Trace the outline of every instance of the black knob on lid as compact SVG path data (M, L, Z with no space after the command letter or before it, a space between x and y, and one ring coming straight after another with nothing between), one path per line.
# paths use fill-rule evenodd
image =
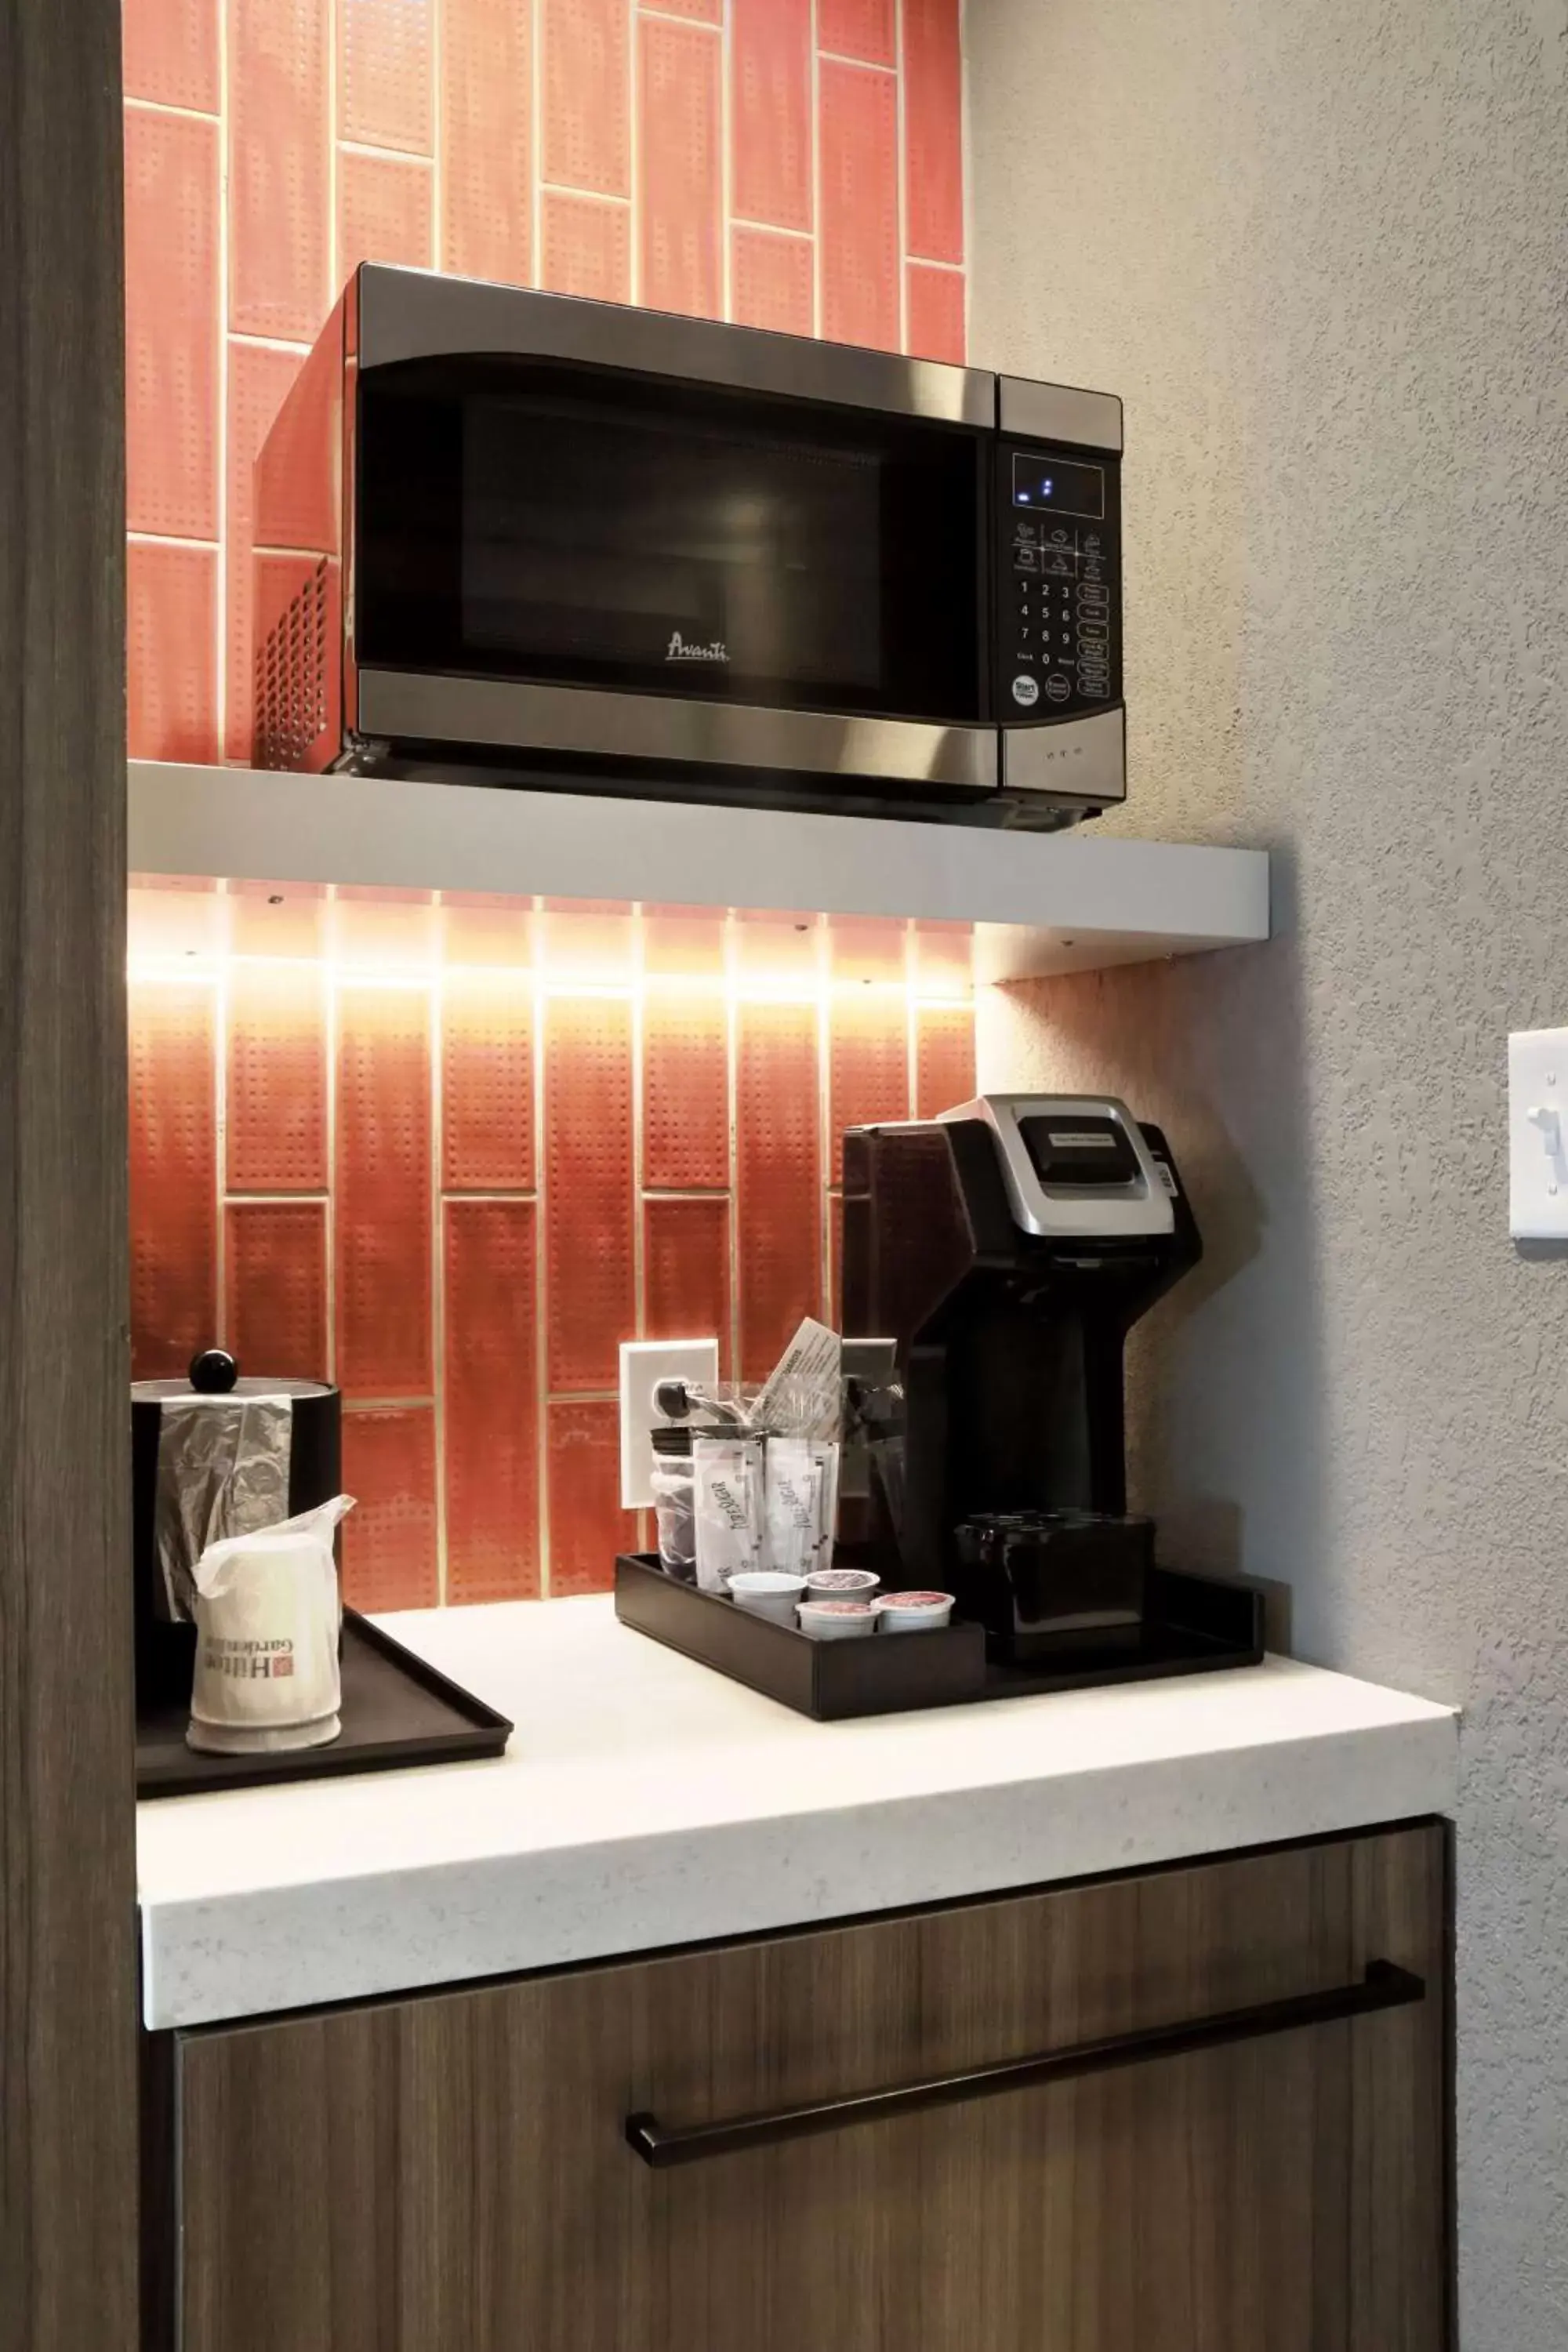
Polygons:
M192 1389L200 1393L217 1395L231 1392L240 1373L237 1360L226 1351L216 1348L200 1351L192 1359L188 1368L188 1377Z

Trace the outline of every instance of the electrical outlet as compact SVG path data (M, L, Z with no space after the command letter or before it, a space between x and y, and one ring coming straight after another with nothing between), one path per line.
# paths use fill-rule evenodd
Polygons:
M619 1351L619 1393L621 1503L625 1508L637 1508L652 1504L651 1476L655 1458L650 1437L652 1428L665 1420L654 1404L655 1390L666 1379L678 1379L711 1389L719 1378L718 1339L710 1338L682 1340L622 1342Z

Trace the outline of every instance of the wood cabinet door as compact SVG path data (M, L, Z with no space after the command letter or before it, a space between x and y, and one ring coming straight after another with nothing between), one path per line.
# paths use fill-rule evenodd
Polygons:
M1447 2337L1447 1843L1439 1827L1424 1826L848 1927L179 2039L183 2352L1441 2352ZM1380 2012L1148 2055L1097 2072L862 2119L655 2169L627 2145L626 2118L644 2114L676 2130L866 2094L1354 1986L1373 1960L1419 1974L1426 1992Z

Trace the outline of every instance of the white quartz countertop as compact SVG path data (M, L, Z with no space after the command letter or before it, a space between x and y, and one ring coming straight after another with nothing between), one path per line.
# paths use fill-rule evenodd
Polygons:
M504 1759L144 1803L138 1813L144 2017L149 2027L189 2026L941 1901L1454 1810L1458 1727L1451 1709L1277 1657L1257 1668L825 1725L805 1718L617 1624L608 1597L403 1613L382 1621L397 1638L517 1723Z

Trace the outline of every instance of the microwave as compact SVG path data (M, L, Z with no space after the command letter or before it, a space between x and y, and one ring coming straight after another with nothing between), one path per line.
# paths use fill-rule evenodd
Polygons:
M351 279L264 443L253 486L254 756L262 767L428 776L1053 829L1124 799L1120 503L1122 406L1116 396L783 334L368 263Z

